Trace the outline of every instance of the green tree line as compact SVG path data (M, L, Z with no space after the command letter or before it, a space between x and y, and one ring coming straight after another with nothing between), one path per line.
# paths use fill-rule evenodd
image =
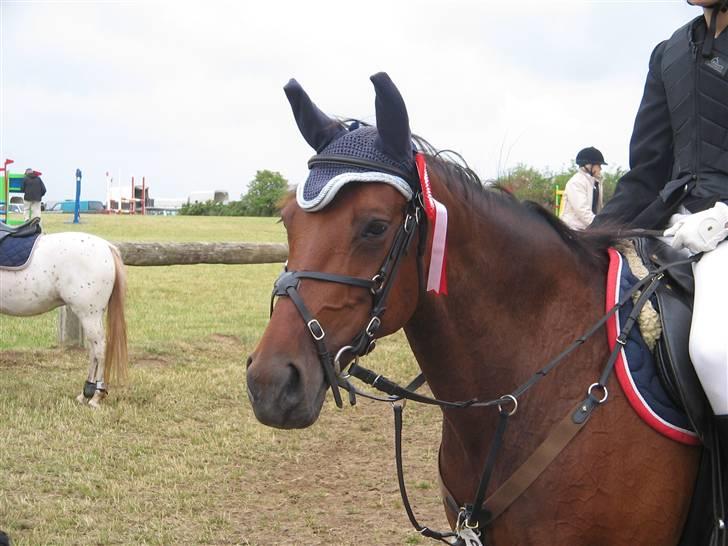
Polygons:
M280 173L267 170L257 171L254 180L250 182L248 191L237 201L232 201L225 204L211 202L186 204L181 207L180 214L187 215L216 216L276 216L278 204L288 190L288 182ZM563 190L566 183L577 170L576 165L572 163L570 167L554 172L547 170L541 171L529 166L520 164L489 183L494 183L507 190L521 200L529 200L534 201L553 211L556 206L556 190ZM612 197L617 182L626 171L618 167L612 172L603 172L603 189L605 202Z
M530 200L538 203L550 210L554 211L556 206L556 190L563 190L567 182L577 171L577 166L572 163L570 167L557 172L545 171L539 171L531 167L520 164L495 180L493 182L509 191L521 200ZM605 204L613 195L617 181L627 172L618 166L613 172L603 171L603 194Z
M210 201L203 203L189 203L182 206L179 214L198 216L276 216L279 201L284 197L288 190L288 182L280 173L267 170L257 171L254 180L250 182L247 193L241 196L241 199L223 204Z

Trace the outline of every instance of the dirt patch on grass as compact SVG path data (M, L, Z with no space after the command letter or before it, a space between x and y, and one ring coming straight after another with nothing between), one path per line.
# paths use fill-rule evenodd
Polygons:
M253 512L234 517L238 531L245 525L251 523L246 532L235 538L241 541L245 537L252 544L367 545L429 544L414 531L403 508L397 483L391 435L392 429L388 407L366 403L356 414L327 407L323 422L315 425L314 434L299 447L304 455L293 460L281 460L277 454L272 454L269 462L257 462L246 479L238 485L242 488L252 488L257 493L254 505L245 503ZM405 470L409 497L420 523L442 531L447 526L436 480L436 455L439 438L437 416L429 423L406 423ZM360 423L374 426L372 432L361 432ZM322 426L339 433L324 434ZM266 521L264 514L270 514L276 520Z
M87 349L78 347L55 347L47 349L11 350L4 350L0 351L0 368L17 368L28 367L53 368L64 367L68 365L73 365L77 361L84 366L88 364L86 359Z
M21 367L29 364L28 352L9 350L3 350L0 354L0 367Z
M134 358L133 357L132 362L135 367L146 368L166 368L171 364L169 359L164 357L158 356L144 356L140 357Z
M233 335L220 333L215 333L211 335L210 334L209 339L213 341L236 345L243 345L239 337Z

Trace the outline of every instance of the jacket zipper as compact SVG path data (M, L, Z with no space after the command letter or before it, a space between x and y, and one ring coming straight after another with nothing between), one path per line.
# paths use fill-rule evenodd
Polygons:
M700 127L701 123L700 114L700 93L699 89L700 71L700 57L698 47L694 44L693 50L694 52L695 67L694 88L694 98L695 110L694 114L695 124L695 149L693 171L693 175L692 177L696 188L700 181Z

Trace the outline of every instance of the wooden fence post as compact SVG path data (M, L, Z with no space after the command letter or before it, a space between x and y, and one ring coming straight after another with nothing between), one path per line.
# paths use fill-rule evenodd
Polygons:
M195 264L249 264L282 263L287 259L288 249L286 243L250 243L240 242L236 243L194 242L179 243L169 242L117 242L113 244L118 248L125 265L138 266L157 266ZM59 312L58 343L63 346L84 346L85 338L80 320L67 306L61 306Z
M287 259L288 248L286 243L208 242L125 242L112 243L119 249L124 264L134 266L157 266L199 264L249 264L282 263Z
M85 337L81 323L78 318L66 305L59 307L58 334L58 338L59 344L63 346L84 347L85 341Z

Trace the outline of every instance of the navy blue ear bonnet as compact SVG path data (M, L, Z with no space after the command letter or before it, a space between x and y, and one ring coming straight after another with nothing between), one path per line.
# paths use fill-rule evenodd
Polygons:
M291 80L284 88L300 130L307 142L318 152L309 162L310 171L307 180L297 188L297 203L305 210L312 212L320 210L330 203L341 187L350 182L368 183L372 182L389 184L394 187L409 201L419 190L419 180L416 173L413 147L406 108L399 92L385 73L379 73L371 77L376 92L377 127L361 126L356 122L349 128L320 111L295 80Z

